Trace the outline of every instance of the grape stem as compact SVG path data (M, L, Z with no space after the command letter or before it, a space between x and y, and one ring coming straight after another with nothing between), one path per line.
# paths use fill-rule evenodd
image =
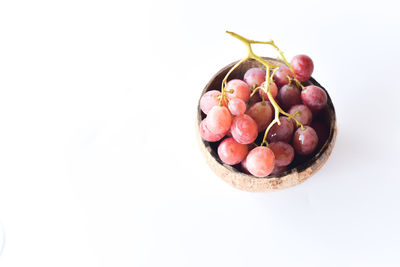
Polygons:
M266 128L262 142L260 146L264 145L268 147L267 137L268 133L272 126L276 123L280 125L279 115L280 113L295 121L297 126L300 126L304 131L304 126L294 117L298 114L290 114L284 111L277 103L273 97L270 91L270 85L273 81L273 77L278 69L279 69L280 65L273 64L255 54L252 49L251 44L265 44L270 45L276 49L280 55L281 60L288 66L294 75L293 79L297 85L303 89L305 88L300 82L297 78L292 67L289 63L284 56L282 51L277 47L273 40L267 41L260 41L250 40L240 35L229 31L225 31L230 35L241 41L246 45L247 51L247 57L237 62L229 71L222 82L221 90L221 94L220 105L222 105L222 101L226 101L226 88L227 80L230 74L241 64L249 59L253 59L263 64L266 68L266 81L263 87L259 87L255 88L251 95L252 97L257 90L263 90L267 95L271 103L274 108L275 114L274 118L267 128ZM262 95L262 99L264 102L264 94L260 94ZM272 73L269 72L272 70Z
M221 94L219 104L220 106L224 105L222 103L223 100L227 105L227 98L226 93L233 93L233 91L227 91L226 88L227 84L227 80L230 74L239 66L249 58L248 56L247 58L245 58L236 63L229 71L224 78L222 82L221 90Z

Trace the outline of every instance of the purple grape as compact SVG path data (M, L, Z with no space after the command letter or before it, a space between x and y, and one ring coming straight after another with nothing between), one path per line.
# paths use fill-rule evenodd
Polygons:
M288 110L291 107L298 104L301 104L301 94L299 88L294 84L290 84L292 85L286 85L282 86L278 93L278 98L280 102L281 106L284 110Z
M310 124L312 121L312 113L310 109L307 106L303 105L296 105L291 107L288 113L291 114L293 114L297 112L297 114L295 117L299 122L305 126ZM292 120L293 124L294 127L297 128L297 124L296 124L295 120Z
M313 85L309 85L301 92L301 96L303 103L307 106L313 111L315 111L323 109L327 104L327 95L323 89L317 86Z
M266 76L266 71L260 68L249 68L244 75L244 81L252 88L260 86L265 80Z
M301 155L308 155L312 153L315 149L318 143L318 137L314 129L309 126L305 126L303 131L300 127L295 132L293 138L293 146L296 152Z
M270 143L269 148L274 152L275 158L275 165L281 167L289 165L293 160L294 156L294 150L292 146L284 142L280 142Z
M298 80L302 82L307 80L311 77L314 67L313 62L309 56L305 55L298 55L292 58L290 65L292 66Z
M274 80L278 87L282 87L284 85L289 83L289 81L288 76L292 78L294 77L294 76L290 69L286 66L281 66L276 72L274 76Z
M267 137L267 141L271 143L280 141L284 142L289 143L292 137L294 128L292 122L287 120L289 119L288 118L280 115L279 119L281 124L275 123L271 128L268 133Z

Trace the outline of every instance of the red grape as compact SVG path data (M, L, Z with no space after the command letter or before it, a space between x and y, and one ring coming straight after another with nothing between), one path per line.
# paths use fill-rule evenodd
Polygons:
M282 87L284 85L288 84L289 82L288 76L292 78L294 77L294 76L290 69L286 66L281 66L275 73L273 78L278 87Z
M275 83L273 81L270 85L270 91L273 98L275 99L278 93L278 89ZM262 97L263 94L264 96L264 100L269 100L269 98L267 94L268 93L265 93L263 89L260 89L259 92L260 97ZM262 88L264 88L264 84L263 82Z
M292 58L290 65L292 66L298 80L302 82L307 80L311 77L314 67L313 62L309 56L305 55L298 55Z
M206 120L207 128L213 133L218 135L221 134L226 134L228 131L231 125L231 115L227 108L223 106L219 106L217 105L212 108L209 112L206 118Z
M271 173L274 168L275 164L275 158L274 154L271 149L268 148L263 146L260 146L255 148L249 152L246 158L246 166L249 172L253 175L257 177L263 177L267 176Z
M221 92L216 90L212 90L207 92L201 97L200 102L200 107L202 111L206 114L211 110L211 108L219 104L219 100L218 98L221 94Z
M221 160L225 163L229 165L234 165L239 163L244 159L245 159L248 152L248 148L247 145L237 143L232 137L231 137L222 141L218 147L218 154Z
M200 124L200 134L202 138L206 141L210 142L214 142L218 141L224 137L224 134L221 134L217 135L211 132L207 127L206 121L204 118Z
M266 76L266 71L260 68L249 68L244 75L244 81L252 88L260 86L265 80Z
M318 143L318 137L314 129L309 126L305 126L303 131L301 127L296 130L293 137L293 146L296 152L301 155L307 155L312 153L315 149Z
M251 90L248 84L245 82L239 79L233 79L228 82L226 88L227 91L233 90L233 93L227 93L228 98L232 98L236 97L242 99L244 102L248 102L249 98L250 98Z
M281 124L275 123L271 128L268 133L267 138L268 142L276 142L280 141L284 142L289 143L292 137L293 132L294 128L292 122L287 120L289 119L288 118L280 115L279 119Z
M281 106L284 110L287 110L294 105L302 103L301 102L301 95L300 91L296 85L294 84L290 84L292 85L285 85L281 87L278 93L278 97L277 97L280 102Z
M298 112L296 116L295 114L295 117L299 122L305 126L310 124L312 120L312 113L310 109L307 106L303 105L296 105L291 107L288 113L291 114ZM296 124L295 120L292 120L294 128L297 128L297 124Z
M234 116L240 115L245 113L246 109L246 103L242 100L239 98L233 98L231 99L230 99L228 104L228 108L232 115L236 115Z
M294 150L292 146L284 142L278 141L279 142L272 143L268 146L273 152L275 156L275 165L278 166L286 166L290 164L293 160L294 156Z
M264 131L270 123L272 120L273 114L273 110L268 102L262 102L262 101L257 103L250 107L246 113L248 115L253 118L256 123L258 128L258 132Z
M313 111L315 111L323 109L327 104L327 95L323 89L317 86L313 85L309 85L301 92L301 96L303 103L307 106Z
M257 137L258 133L258 130L256 122L249 116L245 114L243 114L233 118L231 128L231 132L232 136L238 143L243 144L249 144L253 142L254 142Z

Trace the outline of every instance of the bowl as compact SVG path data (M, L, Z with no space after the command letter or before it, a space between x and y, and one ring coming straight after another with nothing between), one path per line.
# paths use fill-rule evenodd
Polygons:
M223 163L218 157L217 150L219 142L211 143L203 140L200 135L199 128L201 122L205 117L200 108L200 98L197 109L197 119L196 123L197 129L197 138L199 142L200 149L208 165L215 173L219 177L232 186L243 191L254 192L268 192L280 190L298 185L306 180L316 173L325 163L328 159L334 146L337 133L336 119L335 110L331 99L326 89L311 77L304 85L308 85L313 84L322 88L327 94L327 106L319 112L319 116L326 122L329 127L329 132L325 143L319 145L313 154L297 163L289 165L293 166L285 172L276 175L272 175L262 178L257 177L241 172L239 166L231 166ZM237 62L237 61L224 67L214 75L205 87L199 98L206 92L210 90L220 90L222 81L227 73ZM251 67L263 67L257 60L249 59L233 71L229 77L229 80L234 78L243 79L243 74ZM284 65L284 63L275 59L265 57L263 58L274 64Z

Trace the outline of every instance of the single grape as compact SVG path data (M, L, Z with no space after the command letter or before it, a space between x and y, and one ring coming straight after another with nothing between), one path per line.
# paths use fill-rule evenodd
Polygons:
M249 88L254 88L259 86L264 82L266 77L266 71L260 68L249 68L244 75L244 81L251 87Z
M248 115L253 118L256 123L258 128L258 132L264 131L270 123L272 120L273 114L273 110L270 105L269 102L261 102L263 101L255 103L253 106L250 107L246 113Z
M211 110L211 108L219 104L219 100L218 97L220 97L221 93L221 92L216 90L212 90L207 92L201 97L200 102L200 107L202 111L206 114Z
M225 94L230 98L232 98L236 97L241 99L245 102L248 102L249 98L250 98L251 90L248 84L245 82L239 79L233 79L228 82L226 88L227 91L233 90L233 93L229 93Z
M269 175L272 171L274 169L275 163L275 158L274 154L271 149L268 148L263 146L261 146L253 149L249 152L246 158L246 166L249 172L253 175L257 177L265 177Z
M273 98L275 99L278 93L278 89L275 83L273 82L271 82L270 87L270 91ZM260 97L264 96L264 100L269 100L269 98L267 94L263 89L259 89L259 93ZM262 88L264 88L264 82L262 85Z
M317 133L318 139L318 147L323 147L321 146L325 143L329 136L329 128L325 123L318 121L313 121L310 125L315 131Z
M296 105L291 107L288 113L291 114L293 114L297 112L297 115L295 115L295 118L301 123L305 126L310 124L312 121L312 113L310 109L307 106L303 105ZM292 120L294 128L296 129L297 127L295 120Z
M244 159L246 158L248 152L248 148L247 145L237 143L232 137L228 138L227 138L220 143L218 147L218 154L221 160L226 164L230 165L234 165L239 163Z
M281 86L285 85L289 83L288 75L291 78L295 77L294 76L290 69L286 66L281 66L275 73L273 78L274 80L274 81L278 87L283 87Z
M240 115L245 113L246 109L246 103L242 100L239 98L233 98L229 100L228 104L228 108L232 115L236 115L234 116Z
M289 143L292 137L293 132L294 128L292 122L287 120L289 119L288 118L280 115L279 120L281 124L275 123L271 128L268 133L267 137L267 141L271 143L280 141L284 142Z
M290 65L292 66L293 70L296 75L297 79L302 82L307 80L311 77L314 67L313 62L309 56L305 55L297 55L291 60Z
M280 103L282 108L287 111L288 110L294 105L300 104L301 102L301 94L299 88L294 84L290 84L292 85L285 85L281 87L278 93L277 99L278 99Z
M287 143L279 141L278 142L272 143L268 146L273 152L275 156L275 165L280 167L289 165L293 160L294 156L294 150L292 146Z
M321 88L317 86L313 85L309 85L301 92L301 96L303 103L307 106L313 111L315 111L323 109L327 104L327 95L325 91Z
M207 115L206 120L207 128L213 133L217 135L223 134L225 135L228 131L230 129L231 123L231 115L228 109L224 106L219 106L217 105L212 108Z
M287 167L285 166L278 166L276 164L270 175L277 175L282 173L286 171L287 169Z
M224 134L220 134L218 135L211 132L207 127L206 121L204 118L200 124L200 134L202 138L206 141L210 142L214 142L218 141L224 137Z
M301 155L308 155L312 153L315 149L318 143L318 137L314 129L309 126L305 126L303 131L301 127L296 130L293 137L293 146L296 152Z
M231 132L232 136L238 143L243 144L249 144L253 142L254 142L257 137L258 133L258 130L256 122L249 116L245 114L243 114L233 118L231 128Z

